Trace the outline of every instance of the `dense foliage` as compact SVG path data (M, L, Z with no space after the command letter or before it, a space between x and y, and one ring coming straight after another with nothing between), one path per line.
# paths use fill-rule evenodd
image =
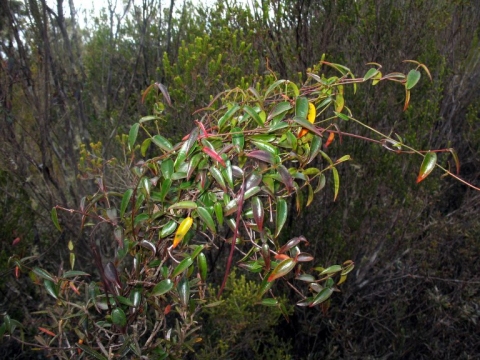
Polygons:
M433 2L429 1L258 1L251 7L223 0L208 8L153 1L111 7L85 21L60 0L50 9L44 1L4 1L0 5L2 153L0 170L2 238L0 260L5 280L2 286L2 356L13 357L24 341L63 356L104 356L110 352L149 353L155 344L173 357L195 350L197 357L322 358L390 357L394 358L471 357L478 353L477 321L479 316L478 269L478 192L453 178L440 179L430 165L436 163L478 186L480 50L478 41L479 5L474 1ZM237 248L245 254L232 258L241 265L223 286L222 304L213 299L224 283L232 241L238 237ZM386 75L385 69L409 76L394 78L404 85L372 83ZM429 67L433 82L416 79L423 69L403 59L417 59ZM355 93L348 70L332 63L344 64L365 83ZM289 304L319 300L321 306L289 308ZM350 271L350 258L357 266L339 287L340 273ZM415 85L408 109L402 112L409 85ZM310 106L316 107L315 127L308 125ZM425 157L401 155L412 149L422 150ZM247 268L264 277L243 277ZM235 310L236 299L253 300ZM182 224L189 231L173 240ZM342 289L327 300L318 295ZM251 177L259 184L245 190ZM258 322L259 311L265 313L265 322ZM61 225L62 232L53 231L54 222ZM198 311L212 301L216 306ZM319 276L331 264L326 278ZM282 250L291 238L295 244ZM319 62L324 53L329 63Z

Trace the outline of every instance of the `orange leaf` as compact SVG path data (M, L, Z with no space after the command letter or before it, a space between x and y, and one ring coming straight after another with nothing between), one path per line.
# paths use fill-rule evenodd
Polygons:
M406 111L409 105L410 99L410 90L406 90L405 102L404 106L403 111Z
M142 96L141 102L144 103L145 101L146 96L147 96L150 91L155 85L156 84L153 84L148 87L147 88L144 92Z
M276 260L285 260L291 258L287 255L283 254L276 254L275 257Z
M164 315L166 315L170 313L171 309L171 305L169 304L165 307L164 311Z
M57 336L56 335L56 334L47 329L46 329L42 327L37 328L42 332L47 334L53 337Z
M78 295L81 295L79 291L75 286L73 282L69 282L69 285L72 290Z
M329 145L333 142L335 137L335 133L331 132L330 133L330 134L328 138L326 144L325 142L324 148L327 149Z
M310 103L309 104L307 119L308 121L313 124L315 120L316 116L316 109L314 104ZM307 134L308 133L308 129L304 128L301 128L297 136L297 138L301 138Z

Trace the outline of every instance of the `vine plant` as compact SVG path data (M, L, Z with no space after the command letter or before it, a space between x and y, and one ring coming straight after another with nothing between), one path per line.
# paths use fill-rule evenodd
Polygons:
M344 88L366 82L394 81L404 86L406 95L404 109L408 107L411 89L418 83L422 69L430 76L427 66L419 63L407 74L397 72L383 75L379 64L373 63L363 78L356 78L345 66L322 61L308 75L307 81L300 87L287 80L276 80L263 92L255 88L229 90L216 96L207 108L197 111L194 129L177 144L173 144L158 131L165 103L171 105L169 94L163 84L153 84L146 92L155 89L163 93L163 102L156 105L156 114L141 118L123 138L132 165L127 188L124 192L108 191L100 169L106 165L84 150L83 165L99 185L97 193L82 200L80 209L65 209L58 206L52 210L52 220L60 231L57 208L82 216L82 227L92 227L90 246L102 282L89 281L88 274L74 270L73 244L69 244L72 269L55 276L40 268L28 269L21 260L16 260L16 270L27 271L57 300L59 317L51 325L39 328L42 334L36 337L39 348L48 350L63 358L69 358L77 353L98 359L127 356L128 352L137 356L181 357L199 341L197 316L203 307L216 305L208 295L208 266L206 253L227 243L229 250L224 280L217 295L219 300L236 253L235 265L258 275L261 286L257 295L259 305L285 307L277 299L272 287L276 281L285 281L298 295L298 306L314 307L326 302L346 279L354 264L351 260L325 267L318 267L313 256L306 251L309 241L300 234L284 242L281 236L288 216L309 206L318 192L331 183L334 201L339 193L340 180L337 166L351 159L348 154L333 160L326 151L335 136L360 136L341 132L341 121L357 121L346 104ZM450 149L421 152L410 148L402 142L370 129L381 136L380 140L368 139L396 152L415 152L425 157L417 181L423 180L436 165L437 151L452 152L458 167L457 155ZM96 247L96 229L106 223L116 244L115 260L106 262ZM338 70L338 76L318 75L322 65ZM289 207L287 199L295 198L293 209ZM3 332L12 333L4 321Z

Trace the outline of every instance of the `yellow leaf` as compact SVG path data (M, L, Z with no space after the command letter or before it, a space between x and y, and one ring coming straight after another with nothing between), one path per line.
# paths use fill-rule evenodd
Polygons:
M307 118L308 121L313 124L315 122L316 114L316 109L314 104L309 102L309 104ZM304 128L300 128L297 138L301 138L307 134L308 132L308 130Z
M193 223L193 219L190 217L186 217L181 223L176 232L173 243L173 248L175 248L183 239L187 233L190 229Z
M337 94L336 99L336 112L340 113L343 109L344 105L344 98L342 94Z

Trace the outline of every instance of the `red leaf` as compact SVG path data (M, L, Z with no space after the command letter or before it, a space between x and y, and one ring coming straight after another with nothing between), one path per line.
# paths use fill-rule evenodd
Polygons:
M308 245L308 243L305 237L301 236L300 237L296 237L289 240L286 244L282 246L278 252L280 253L284 253L300 243L302 241L306 242Z
M293 189L294 185L293 183L293 179L291 175L284 165L279 165L277 169L279 174L280 174L282 181L286 187L288 193L290 193Z
M264 210L263 205L261 201L258 197L254 197L252 200L252 208L254 219L258 228L259 232L263 232L264 214Z
M16 246L21 240L21 239L22 238L18 237L14 239L12 243L12 246Z
M200 121L195 120L195 122L202 132L203 133L203 137L209 137L209 135L204 126L203 123L199 122Z
M273 164L275 163L275 159L273 155L270 153L266 151L262 150L255 150L248 153L246 155L247 157L254 158L268 163Z
M221 157L220 155L219 155L213 150L207 147L203 147L202 150L205 153L209 156L214 160L219 162L219 163L225 167L226 165L224 161Z

